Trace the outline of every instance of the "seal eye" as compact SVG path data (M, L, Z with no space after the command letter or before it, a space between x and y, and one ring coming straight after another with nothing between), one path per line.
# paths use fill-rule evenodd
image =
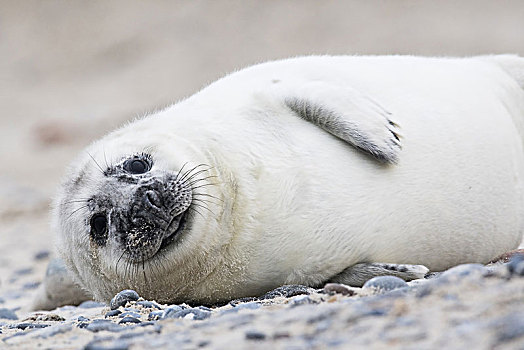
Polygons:
M136 158L133 158L128 160L124 162L123 167L126 171L132 174L142 174L150 170L150 166L149 163L144 160Z
M98 245L103 246L107 239L107 219L105 215L101 214L96 214L90 219L91 233L92 237Z

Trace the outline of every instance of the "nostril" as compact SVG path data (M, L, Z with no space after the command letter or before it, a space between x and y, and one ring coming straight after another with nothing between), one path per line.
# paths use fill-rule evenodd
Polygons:
M155 191L150 190L146 192L145 197L145 201L150 205L154 207L158 208L162 207L162 200L158 193Z

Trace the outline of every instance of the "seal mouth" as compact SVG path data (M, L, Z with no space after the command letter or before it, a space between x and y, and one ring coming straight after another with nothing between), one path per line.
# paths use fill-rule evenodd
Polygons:
M188 214L189 210L187 210L180 214L174 217L173 218L166 229L167 235L163 238L160 246L157 253L164 250L174 242L178 238L180 233L186 228Z

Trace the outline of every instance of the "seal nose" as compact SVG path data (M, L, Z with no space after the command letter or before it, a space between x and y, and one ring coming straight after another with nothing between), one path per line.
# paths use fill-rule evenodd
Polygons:
M162 198L161 197L157 191L152 190L148 190L145 194L144 200L146 204L152 207L157 208L161 208L163 204Z

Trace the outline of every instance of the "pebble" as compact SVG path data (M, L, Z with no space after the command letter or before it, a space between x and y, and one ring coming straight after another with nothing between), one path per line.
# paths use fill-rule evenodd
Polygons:
M15 275L22 276L30 274L33 272L33 268L29 268L24 268L16 270L14 272Z
M54 336L58 334L66 333L72 330L72 325L68 324L57 324L59 325L54 325L38 331L38 333L35 333L35 337L42 338L46 339L47 338Z
M139 301L135 304L148 308L152 308L161 309L161 307L156 303L151 301L145 300L141 300L143 301Z
M6 308L0 308L0 319L17 320L18 320L18 318L14 311L11 310Z
M295 306L310 304L314 304L318 303L313 300L307 295L298 295L300 296L293 297L289 303L292 307L297 307Z
M49 327L49 325L45 324L27 323L20 323L15 325L15 328L23 330L27 329L31 329L44 328Z
M119 324L130 323L141 323L141 320L139 318L130 316L125 316L118 322Z
M170 318L191 318L195 320L203 320L210 317L212 313L208 311L204 311L197 308L187 308L189 309L184 309L177 312L167 313L167 311L163 317L162 316L163 319Z
M511 275L524 276L524 254L519 253L514 255L513 255L507 264L507 268Z
M245 338L251 340L264 340L266 337L267 336L263 333L259 331L253 330L249 330L245 332Z
M261 304L257 302L249 302L245 303L237 304L234 309L239 310L244 309L248 309L252 310L259 309L261 306Z
M408 285L405 281L398 277L392 276L379 276L373 278L369 280L363 285L362 289L370 289L376 292L381 293L405 287L408 287Z
M158 311L153 311L148 314L148 320L156 320L164 318L164 311L162 310L156 310Z
M77 321L80 322L88 322L89 320L89 319L83 316L78 316Z
M117 309L109 311L105 314L105 318L110 317L116 316L123 313L121 312L123 311L121 311Z
M110 307L112 310L116 309L121 306L125 306L127 302L132 301L136 301L140 298L139 297L138 293L133 290L123 290L113 297L110 303Z
M50 256L50 252L47 250L42 250L38 252L34 255L34 260L36 260L38 261L46 259Z
M24 284L23 284L22 288L26 290L32 290L37 288L40 284L40 282L28 282Z
M113 332L118 332L124 329L120 326L116 324L109 320L101 319L95 319L84 328L92 332L106 331Z
M480 264L462 264L453 267L443 272L438 278L461 277L461 278L467 276L468 276L475 272L483 272L487 269L484 265Z
M183 308L177 305L171 305L166 308L163 313L162 318L171 318L172 316L173 315L183 310Z
M139 313L135 312L134 312L128 311L130 312L125 312L119 315L119 318L123 318L128 316L130 317L139 318L142 316Z
M334 294L339 293L339 294L351 296L355 294L354 290L353 290L348 286L343 284L337 283L329 283L324 286L323 291L328 294Z

